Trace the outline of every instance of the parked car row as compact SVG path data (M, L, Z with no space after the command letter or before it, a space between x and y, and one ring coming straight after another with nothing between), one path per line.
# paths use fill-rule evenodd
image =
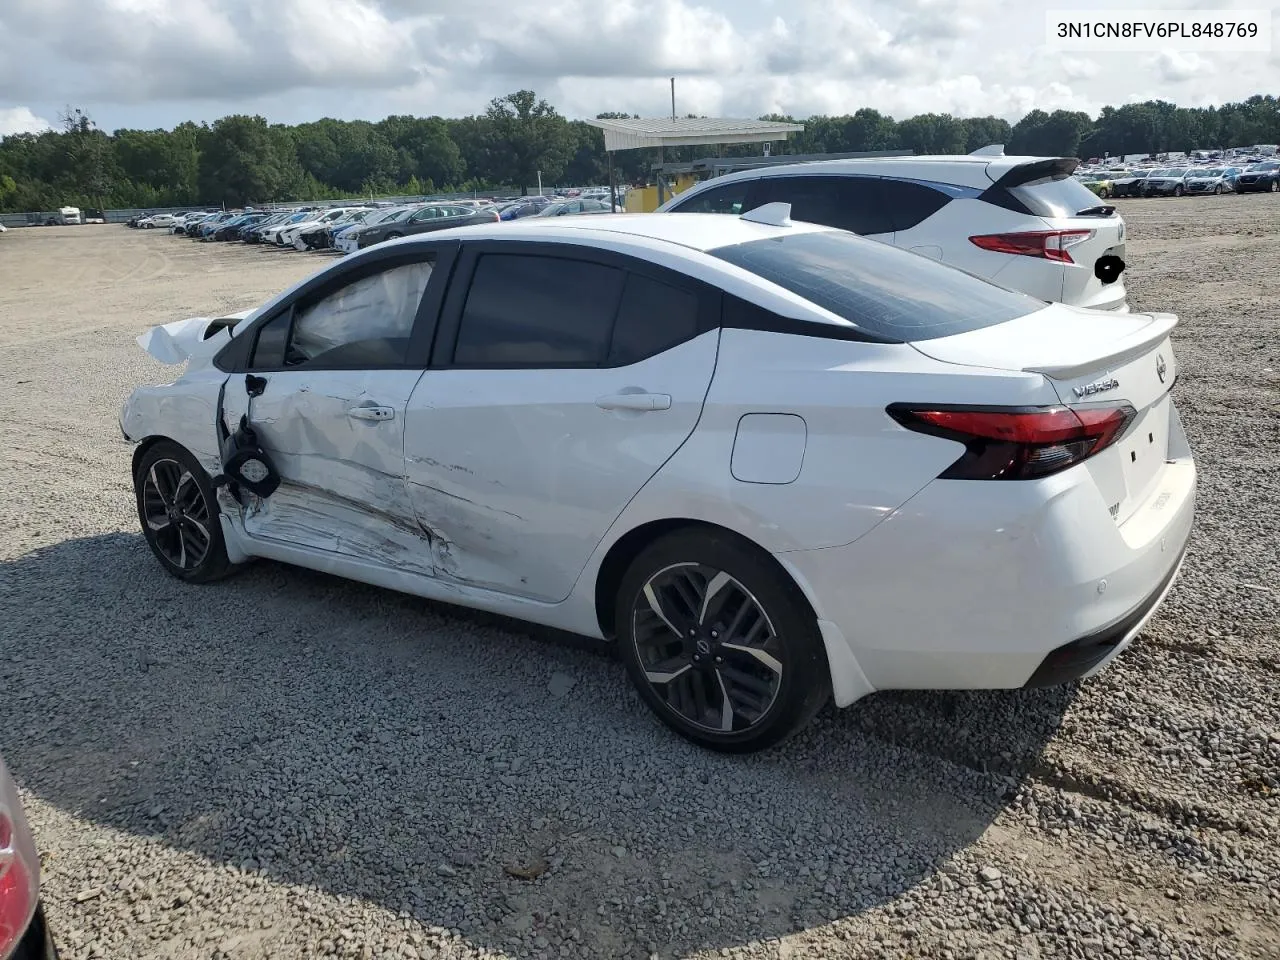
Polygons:
M1102 199L1113 197L1147 197L1219 194L1233 192L1280 192L1280 160L1261 160L1247 165L1199 164L1114 170L1104 172L1094 171L1077 174L1077 179Z
M164 213L132 218L127 225L141 229L162 229L203 242L240 242L300 250L334 250L345 254L404 236L475 224L516 220L530 216L555 217L611 212L607 200L585 197L538 196L496 200L429 201L398 205L374 202L325 207L304 206L282 210L208 210L185 213Z

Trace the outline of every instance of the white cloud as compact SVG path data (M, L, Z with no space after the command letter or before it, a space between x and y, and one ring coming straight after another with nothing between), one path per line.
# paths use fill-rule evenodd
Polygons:
M1159 77L1167 82L1179 82L1202 76L1213 74L1216 70L1215 65L1208 59L1194 52L1184 52L1169 50L1160 53L1151 58Z
M48 121L36 115L26 106L10 108L0 108L0 136L27 133L39 133L53 126Z
M1151 89L1176 102L1223 102L1271 89L1277 56L1167 53L1145 58L1105 54L1065 57L1044 50L1044 6L984 0L633 0L269 0L0 0L0 98L0 104L52 117L67 103L86 106L103 127L169 125L187 118L210 120L229 112L259 112L278 122L298 122L322 115L378 118L392 112L456 115L481 111L490 99L522 87L532 88L570 116L590 116L608 109L662 116L669 108L668 76L677 76L678 112L731 115L847 113L867 105L900 118L924 112L1017 117L1033 107L1096 111L1127 99L1125 91ZM1081 8L1104 8L1104 0L1077 0ZM1165 0L1178 7L1198 0Z

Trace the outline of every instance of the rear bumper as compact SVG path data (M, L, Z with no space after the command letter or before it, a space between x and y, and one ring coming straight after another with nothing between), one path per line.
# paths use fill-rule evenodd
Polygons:
M844 547L775 553L805 592L828 633L841 637L856 673L829 653L835 689L1011 689L1096 672L1127 644L1156 609L1176 574L1193 526L1196 472L1189 455L1168 463L1139 508L1121 525L1112 520L1105 500L1085 468L1026 483L934 481L861 538Z
M1030 688L1055 686L1093 675L1101 670L1130 644L1151 617L1172 588L1181 569L1186 549L1158 587L1132 611L1116 623L1058 648L1048 655L1024 686Z

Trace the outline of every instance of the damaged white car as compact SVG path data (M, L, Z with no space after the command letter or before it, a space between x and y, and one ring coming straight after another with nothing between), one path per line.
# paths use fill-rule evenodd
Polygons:
M1044 686L1096 673L1130 642L1174 583L1192 523L1196 472L1170 391L1176 375L1169 314L1108 314L1038 301L909 252L789 218L788 204L770 204L739 217L710 214L537 218L401 238L346 257L245 315L178 321L139 338L154 358L188 367L173 383L136 390L122 410L143 534L166 571L187 581L210 581L259 556L614 641L645 703L681 735L718 750L746 751L774 744L803 725L830 698L842 707L877 689Z

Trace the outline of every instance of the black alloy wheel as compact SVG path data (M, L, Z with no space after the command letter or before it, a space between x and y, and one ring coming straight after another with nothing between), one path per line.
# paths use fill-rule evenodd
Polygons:
M829 698L830 686L825 650L814 615L798 589L776 562L750 543L722 531L693 529L666 536L638 555L621 583L616 610L620 651L640 695L668 726L700 745L726 752L750 752L777 744L805 725Z
M206 582L220 578L231 570L223 539L215 496L207 474L187 451L174 443L163 441L147 450L139 461L134 479L138 511L143 534L154 554L172 575L191 582Z

